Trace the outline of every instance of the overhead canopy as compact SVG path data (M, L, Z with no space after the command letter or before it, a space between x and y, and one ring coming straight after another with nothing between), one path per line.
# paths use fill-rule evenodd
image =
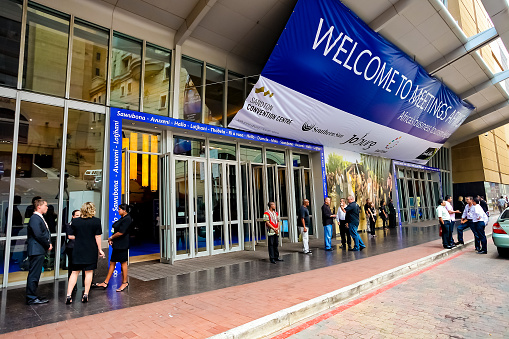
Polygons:
M425 70L394 45L375 32L339 1L331 0L317 2L312 0L299 0L257 83L248 97L243 108L235 117L229 126L273 135L407 161L424 163L436 151L463 122L475 107L462 100L441 82L429 76Z

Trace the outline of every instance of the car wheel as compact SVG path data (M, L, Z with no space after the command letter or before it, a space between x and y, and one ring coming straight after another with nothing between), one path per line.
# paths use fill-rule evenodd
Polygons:
M498 254L503 257L505 257L509 256L509 249L507 248L505 248L497 247Z

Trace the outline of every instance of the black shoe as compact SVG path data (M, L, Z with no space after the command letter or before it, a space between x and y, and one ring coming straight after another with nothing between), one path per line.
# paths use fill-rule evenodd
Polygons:
M463 241L459 241L454 244L456 245L461 245L459 244L464 245L464 242Z
M278 258L278 259L275 260L277 261L281 261L281 262L285 260L283 259Z
M350 251L351 251L355 250L351 247L348 247L349 252Z
M276 261L274 260L270 260L270 263L275 264L276 264Z
M477 254L487 254L487 251L478 251Z
M49 302L49 300L45 299L42 300L38 298L28 301L27 302L28 305L43 304L44 304Z
M110 283L107 283L103 281L102 283L93 283L91 286L91 288L98 289L103 289L103 290L107 289L107 288L109 284ZM105 286L97 285L99 284L105 284Z
M305 254L312 254L312 251L308 251L306 252L302 252Z
M359 250L361 251L367 247L365 246L362 247L361 246Z
M327 249L326 247L325 251L333 251L333 249L331 248Z
M454 247L450 246L442 246L446 249L451 249Z
M82 303L84 303L88 302L88 294L83 294L82 298L81 302L82 300Z
M72 302L72 296L67 296L65 303L67 305L71 304Z
M448 245L451 246L452 248L456 247L455 243L450 244L452 245Z

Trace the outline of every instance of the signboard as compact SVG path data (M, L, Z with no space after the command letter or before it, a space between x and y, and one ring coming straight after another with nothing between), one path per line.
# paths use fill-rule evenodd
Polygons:
M257 83L253 88L244 105L231 122L230 127L319 144L416 163L425 163L443 144L468 116L475 107L463 101L441 82L429 76L424 69L394 45L372 30L338 0L299 0Z
M109 155L110 159L109 170L109 217L110 225L119 219L118 207L121 203L122 196L121 189L122 185L121 181L122 177L122 124L123 120L127 120L139 122L143 122L212 134L248 140L260 141L265 143L285 146L289 147L321 152L322 166L322 172L325 173L325 165L322 146L299 142L247 132L187 121L121 109L115 108L110 108L110 128ZM323 175L323 194L327 197L327 184Z

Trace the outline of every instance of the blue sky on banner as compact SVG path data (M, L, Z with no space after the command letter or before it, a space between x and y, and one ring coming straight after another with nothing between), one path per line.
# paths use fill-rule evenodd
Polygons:
M445 85L438 80L428 75L426 71L401 50L371 29L351 11L338 0L299 0L288 23L263 70L261 76L333 107L365 119L434 143L442 144L462 123L475 107L463 101Z

